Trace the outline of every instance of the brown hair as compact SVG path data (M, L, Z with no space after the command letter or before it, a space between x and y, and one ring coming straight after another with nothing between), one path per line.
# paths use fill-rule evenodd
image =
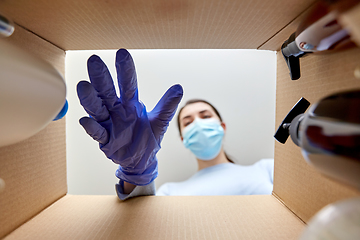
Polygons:
M185 104L179 111L179 112L177 116L177 124L180 135L181 136L180 119L180 115L183 109L187 106L191 104L200 102L204 103L208 105L213 109L215 113L219 118L221 122L223 122L222 118L219 112L212 104L205 100L201 99L190 99L192 100L188 100ZM234 161L230 159L226 153L225 154L225 155L229 162L234 163Z

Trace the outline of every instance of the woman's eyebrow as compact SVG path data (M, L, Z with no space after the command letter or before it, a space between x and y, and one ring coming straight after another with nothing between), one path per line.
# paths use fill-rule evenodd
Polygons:
M188 115L184 117L180 120L182 121L188 118L191 118L191 115Z
M207 109L201 111L198 113L202 114L207 112L211 112Z
M207 109L199 111L199 114L207 113L207 112L211 113L211 111ZM184 117L180 120L182 121L188 118L191 118L191 115L188 115Z

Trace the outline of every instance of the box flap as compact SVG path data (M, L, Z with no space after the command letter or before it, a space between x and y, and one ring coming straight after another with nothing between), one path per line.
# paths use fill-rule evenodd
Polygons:
M311 12L313 9L312 7L316 4L312 4L304 11L292 21L262 45L258 48L261 50L265 50L269 49L279 51L284 41L288 39L292 33L296 32L298 27L306 18ZM360 26L359 28L360 22L360 3L348 11L344 12L340 15L339 20L342 26L348 30L349 30L352 36L352 40L360 46Z
M6 185L4 192L0 192L0 238L13 230L28 220L65 194L67 193L66 172L65 122L65 119L52 123L47 127L34 136L22 142L0 148L0 177L4 180ZM18 27L13 35L8 40L26 49L48 61L56 67L60 72L64 73L64 68L65 52L31 33ZM26 115L22 120L27 121Z
M150 197L139 197L122 202L115 196L71 196L67 195L48 208L36 217L13 232L6 239L129 239L266 239L283 240L297 239L304 228L304 224L274 197L270 195L258 196L210 196Z
M309 55L301 59L301 79L294 81L290 80L289 71L281 53L277 54L276 119L276 126L279 126L284 118L298 100L302 97L304 97L313 104L322 98L333 93L353 89L360 89L360 80L355 78L354 71L360 64L360 48L355 48L350 50L331 54L319 55ZM318 173L314 168L307 164L301 153L301 149L292 142L290 137L285 144L275 142L275 162L274 193L297 215L306 222L318 211L327 204L343 199L360 195L360 192L327 178Z
M269 49L273 50L278 51L282 48L281 47L285 40L287 40L290 36L290 35L296 31L298 27L301 22L309 13L312 5L310 7L303 12L291 22L275 35L270 38L270 39L261 46L260 45L259 50L265 50Z
M23 1L0 1L1 11L8 15L18 24L30 30L36 34L65 50L102 49L115 49L119 48L138 49L244 49L256 49L287 25L314 2L314 0L272 0L268 1L256 0L251 1L183 0L152 0L116 1L79 0L47 1L41 0Z

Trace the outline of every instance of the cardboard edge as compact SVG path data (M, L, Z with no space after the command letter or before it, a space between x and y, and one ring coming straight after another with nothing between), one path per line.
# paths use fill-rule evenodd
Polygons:
M10 36L3 39L9 42L42 59L46 61L57 69L64 77L65 75L65 62L66 50L63 49L46 39L45 39L32 31L14 22L15 28L15 32ZM44 51L37 51L40 47ZM61 61L63 57L64 61Z
M307 225L305 221L298 216L292 209L288 207L284 201L274 192L272 192L272 196L283 206L289 211L301 222L306 226Z
M47 206L46 206L41 210L30 218L25 221L18 226L14 229L2 237L0 239L5 239L15 231L35 218L40 214L50 207L58 201L63 198L67 196L67 193L63 195L58 198L54 201L52 202Z
M21 29L26 31L32 34L38 38L52 45L60 50L64 51L65 53L66 51L66 50L57 45L45 38L31 30L24 26L19 24L16 22L15 23L14 21L15 29L17 28L21 28Z
M281 46L284 41L288 39L288 38L292 32L296 31L296 30L298 26L301 22L304 17L309 13L311 9L317 1L317 0L312 3L312 4L293 19L279 30L272 36L258 47L257 49L260 50L265 50L280 51ZM281 36L283 35L287 36L284 38ZM278 42L280 41L280 43L278 44L274 44ZM287 33L290 32L290 34Z

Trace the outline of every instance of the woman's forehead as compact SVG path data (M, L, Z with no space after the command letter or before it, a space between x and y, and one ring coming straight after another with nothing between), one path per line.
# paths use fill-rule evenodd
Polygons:
M206 110L207 110L215 114L215 113L211 106L203 102L195 102L197 103L192 103L188 105L185 106L181 112L180 117L180 121L183 117L191 115L195 115L200 112Z

